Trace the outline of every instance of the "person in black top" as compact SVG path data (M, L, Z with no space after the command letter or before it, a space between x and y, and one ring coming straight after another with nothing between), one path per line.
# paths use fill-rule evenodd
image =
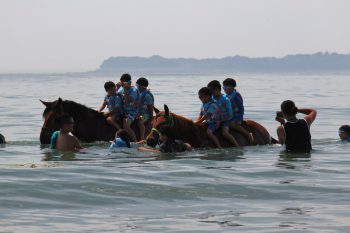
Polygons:
M0 135L0 144L5 144L6 143L5 138L1 133Z
M164 126L159 129L160 135L160 139L161 143L159 149L159 150L142 147L141 147L137 149L141 151L146 151L158 153L175 153L180 152L191 151L192 150L192 146L190 144L182 142L181 140L176 140L171 126Z
M282 124L277 128L277 132L279 143L286 146L286 150L292 152L304 152L308 153L312 148L311 144L311 140L310 127L317 115L317 111L314 109L299 109L295 106L294 102L290 100L287 100L281 103L281 114L277 114L276 120ZM297 113L301 113L307 115L302 119L298 119L296 116Z

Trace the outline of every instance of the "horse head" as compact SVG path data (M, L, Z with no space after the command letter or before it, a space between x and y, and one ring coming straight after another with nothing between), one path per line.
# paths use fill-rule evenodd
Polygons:
M146 136L147 145L154 147L158 144L160 136L159 129L161 127L165 125L172 126L174 125L174 119L172 113L171 114L167 105L164 105L164 111L160 111L156 108L154 108L154 110L156 114L153 118L151 124L152 128L150 133Z
M62 115L64 114L63 104L62 103L63 101L60 97L58 100L51 102L47 102L40 100L42 104L46 107L43 113L44 122L41 131L40 136L40 140L41 144L48 144L50 143L50 139L53 132L59 129L59 126L56 119Z

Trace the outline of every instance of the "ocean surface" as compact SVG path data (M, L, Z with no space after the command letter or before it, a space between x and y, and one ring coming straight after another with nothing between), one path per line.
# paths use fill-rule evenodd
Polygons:
M197 117L201 104L197 96L197 90L213 79L223 80L227 77L235 77L245 102L246 117L258 121L275 137L278 123L273 120L282 100L293 99L298 107L310 107L318 109L318 116L312 127L312 143L314 149L310 156L286 155L281 146L273 145L226 149L198 150L178 155L160 156L150 153L142 153L135 150L110 151L108 143L83 144L87 148L81 153L53 154L48 147L39 145L39 137L44 107L38 100L52 101L60 97L81 103L97 110L105 96L103 85L108 80L117 81L119 74L114 77L86 77L70 75L50 76L20 75L0 76L0 133L4 134L9 144L0 147L0 232L196 232L350 232L350 144L339 142L338 129L341 124L350 124L349 92L350 84L350 75L251 74L231 75L161 75L147 76L158 107L168 104L171 111L193 119Z

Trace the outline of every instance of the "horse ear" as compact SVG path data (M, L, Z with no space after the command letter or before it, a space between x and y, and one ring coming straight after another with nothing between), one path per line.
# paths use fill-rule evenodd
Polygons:
M156 114L157 114L161 111L160 110L153 106L153 109Z
M167 105L165 103L164 107L165 115L167 115L168 117L169 113L169 109Z
M54 105L54 109L55 109L59 111L63 110L62 109L62 100L63 99L59 98Z
M51 102L47 102L40 99L39 100L44 106L49 107L52 103Z

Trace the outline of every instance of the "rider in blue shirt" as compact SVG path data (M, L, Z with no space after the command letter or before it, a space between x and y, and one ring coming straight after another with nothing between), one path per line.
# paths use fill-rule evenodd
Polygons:
M219 128L220 124L219 106L218 105L215 100L212 99L212 93L211 89L207 87L202 87L198 92L199 99L200 99L203 104L199 115L195 123L196 124L206 123L207 127L207 132L206 130L207 135L212 142L213 142L216 147L221 148L221 147L220 143L218 139L214 134L215 131Z
M348 125L342 125L339 129L339 137L340 137L342 141L350 142L350 126Z
M118 89L117 94L121 94L123 101L123 113L124 111L123 128L126 130L133 141L136 142L137 140L135 133L133 131L130 126L134 122L138 115L139 109L139 93L138 89L132 86L131 85L131 78L130 74L123 74L120 79L120 81L122 86Z
M136 84L137 88L138 89L140 94L139 103L139 111L138 124L140 131L140 140L144 140L145 128L145 123L152 119L153 115L154 97L153 95L147 87L148 87L149 83L147 79L143 77L142 77L137 80Z
M107 94L104 98L104 100L98 112L102 112L105 107L107 106L108 112L104 113L103 115L105 116L108 123L117 129L121 128L118 123L119 120L121 120L122 112L122 100L120 95L116 94L116 86L114 82L110 81L109 81L104 84L105 91L106 89Z
M236 140L229 132L229 122L232 118L233 117L233 113L231 104L230 100L226 97L223 96L221 92L221 85L219 81L215 80L209 82L207 86L212 90L213 99L217 101L220 111L219 109L221 124L221 132L223 137L236 147L240 147Z
M243 99L241 95L236 89L236 82L233 78L228 78L223 81L223 82L225 94L226 97L230 100L233 112L233 116L228 123L229 127L234 130L239 132L245 136L248 140L250 144L253 144L254 140L252 134L243 127L242 126L243 119L244 113Z

